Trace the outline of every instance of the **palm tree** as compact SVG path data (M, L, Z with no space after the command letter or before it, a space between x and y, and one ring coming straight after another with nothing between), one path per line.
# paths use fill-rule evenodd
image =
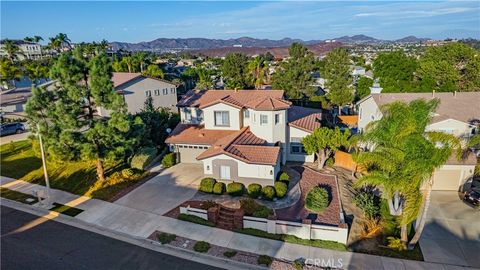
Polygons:
M359 153L356 158L359 163L368 169L369 173L358 181L357 185L369 184L382 188L382 197L388 201L391 214L399 217L399 222L401 226L401 239L406 247L408 241L407 226L417 219L416 234L408 248L413 248L420 236L424 226L426 214L428 210L431 187L433 183L431 178L435 169L445 164L455 148L460 153L461 148L459 140L454 136L439 132L425 132L425 129L438 105L439 101L435 99L430 101L416 100L408 104L400 102L391 103L381 108L383 116L381 120L372 123L362 137L362 141L374 147L373 151ZM422 187L427 187L422 197Z
M254 85L255 89L259 89L261 85L265 84L266 78L266 72L268 68L265 64L263 57L258 56L248 63L248 73L252 75L251 80L252 84Z
M11 62L12 64L18 57L18 55L22 54L22 53L19 47L16 42L12 40L7 39L3 41L4 49L7 55L7 57Z
M71 49L71 41L66 34L62 33L60 33L53 37L54 38L50 37L49 39L50 41L48 45L50 48L59 52L65 47Z
M43 39L41 36L34 35L36 36L30 37L28 37L28 36L24 38L24 41L37 43L44 40Z

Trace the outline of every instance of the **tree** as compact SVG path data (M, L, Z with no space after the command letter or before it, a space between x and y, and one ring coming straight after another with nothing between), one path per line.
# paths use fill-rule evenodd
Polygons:
M20 79L22 76L20 68L14 63L7 58L3 57L1 58L0 59L0 79L5 82L10 83L14 86L15 86L15 81Z
M272 84L274 89L281 89L285 91L286 95L289 99L298 99L306 97L310 97L314 94L315 89L312 85L314 81L311 73L316 70L315 59L312 53L304 46L298 43L293 43L289 50L289 56L288 60L282 62L273 76L272 80L273 80Z
M388 52L380 53L374 61L373 66L374 76L379 79L379 83L383 88L382 92L415 92L414 74L418 64L416 59L408 56L402 51L396 51L392 52Z
M55 37L50 37L48 46L49 48L57 51L58 52L59 52L65 48L71 49L71 41L68 37L67 34L62 33L58 33Z
M225 79L225 84L227 88L232 89L247 89L251 87L248 78L248 57L243 54L239 53L230 53L226 55L226 56L221 67L222 74Z
M108 58L103 51L90 58L86 58L81 46L70 52L62 53L56 60L50 71L52 79L57 80L52 89L34 88L32 92L32 96L27 103L26 110L33 129L38 123L40 132L45 139L45 145L49 154L53 159L65 161L73 160L96 160L96 168L98 179L104 182L105 178L104 162L127 157L138 142L137 138L128 138L127 135L130 130L130 123L127 115L126 106L123 99L113 87L111 69ZM101 117L95 113L99 107L109 111L110 117Z
M424 56L420 59L417 72L421 82L421 88L427 91L435 90L441 92L466 91L480 91L480 51L461 43L451 43L443 46L433 47L428 48Z
M18 59L18 55L23 54L20 49L16 42L12 40L7 39L3 41L3 50L5 51L7 58L12 62L10 63L14 63L14 61Z
M48 60L27 60L23 62L24 75L25 74L31 80L34 85L37 84L37 80L40 79L48 78L49 76L50 64Z
M34 35L36 36L30 37L26 37L25 36L24 41L37 43L44 40L43 39L41 36Z
M261 85L262 85L266 82L267 78L267 71L268 67L265 63L264 57L258 56L251 60L248 64L248 72L250 76L250 83L254 85L255 89L259 89Z
M370 93L370 88L373 84L373 80L370 78L363 76L357 81L356 92L356 96L358 100L359 100L369 95Z
M156 78L163 79L164 77L164 73L162 69L157 65L153 64L149 64L151 65L148 65L147 69L144 73L145 75Z
M326 161L332 154L340 149L340 147L349 145L350 132L347 128L343 133L337 126L334 130L326 127L322 127L314 130L314 132L302 139L302 143L305 149L308 154L316 154L319 169L323 168Z
M324 60L323 75L326 81L325 86L328 90L327 97L332 104L339 106L339 113L341 113L341 107L352 102L353 98L353 92L351 88L352 80L350 66L350 62L347 50L343 48L337 48L328 53Z
M408 104L401 102L395 102L381 107L383 118L370 124L361 139L366 144L375 146L371 152L361 152L355 157L356 161L368 170L368 174L359 179L357 185L373 185L382 188L382 197L388 201L390 212L393 216L398 216L401 229L401 239L405 247L408 241L407 226L417 219L416 235L412 240L413 246L418 240L423 227L428 209L429 198L432 185L432 175L435 169L443 165L451 155L455 148L460 153L461 146L459 140L452 135L439 132L425 132L425 129L438 105L438 99L428 101L422 100L415 100ZM427 189L422 199L421 189L426 183ZM423 203L423 215L419 215Z

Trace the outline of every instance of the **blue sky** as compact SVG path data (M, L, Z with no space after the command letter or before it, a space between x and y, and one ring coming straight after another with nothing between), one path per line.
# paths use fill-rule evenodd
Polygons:
M300 38L305 40L333 38L345 35L363 34L385 39L395 39L410 35L421 37L440 38L453 37L457 38L466 37L480 38L480 1L474 1L397 2L389 1L375 1L363 2L329 1L301 2L297 1L267 2L236 2L232 1L216 2L212 1L200 2L63 2L23 2L19 1L1 2L1 38L21 38L32 35L39 35L45 38L60 32L66 33L73 42L101 40L134 42L147 41L162 37L173 38L201 37L210 38L234 38L244 36L259 38L281 39L285 37Z

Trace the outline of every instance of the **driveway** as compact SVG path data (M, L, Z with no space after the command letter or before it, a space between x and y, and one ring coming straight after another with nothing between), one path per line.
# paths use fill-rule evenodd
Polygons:
M164 170L158 175L140 186L115 202L117 204L157 214L163 214L193 197L197 191L200 181L203 177L203 166L200 164L187 164L181 163Z
M480 249L480 211L474 209L465 204L460 200L457 192L445 191L433 191L431 199L431 204L429 209L427 222L420 241L420 245L422 250L425 261L451 264L474 267L480 267L480 261L478 258L478 252Z

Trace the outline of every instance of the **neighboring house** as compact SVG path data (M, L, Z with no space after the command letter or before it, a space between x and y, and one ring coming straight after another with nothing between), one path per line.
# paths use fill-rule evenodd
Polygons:
M358 119L358 127L360 132L364 132L368 124L382 118L382 114L379 108L383 105L397 101L410 102L416 99L421 99L430 100L434 98L439 99L440 103L436 111L432 117L431 123L427 126L426 131L438 131L452 134L464 140L468 139L473 135L478 133L478 125L480 122L480 92L434 93L391 93L371 94L357 103ZM473 155L469 155L459 162L455 157L451 157L446 164L437 170L434 175L434 184L433 188L436 190L457 190L462 186L464 182L472 177L477 160Z
M21 40L12 40L18 47L21 51L16 56L19 60L30 59L38 59L42 57L42 50L41 45L32 42L28 42ZM5 40L1 40L0 43L0 57L8 56L5 50L4 49L4 44Z
M284 92L277 90L209 90L200 92L190 91L176 104L180 110L181 122L172 132L166 141L172 151L177 152L179 161L185 163L202 163L204 168L204 174L222 181L238 181L247 185L254 182L263 185L273 185L281 166L286 160L299 161L313 161L314 156L306 154L300 142L302 138L311 133L315 128L320 126L321 111L293 106L287 101L283 99Z
M25 117L25 108L28 98L32 95L31 84L30 85L26 82L24 87L20 87L7 91L0 93L0 106L1 112L3 117L10 118L14 118ZM45 79L40 81L43 83L38 86L40 87L48 87L53 84L54 81L46 81ZM25 81L28 81L25 77Z
M152 97L154 107L160 107L167 108L175 112L177 111L176 105L177 101L177 88L175 84L169 81L145 76L140 73L114 72L112 77L112 81L116 90L123 96L128 108L128 112L133 114L141 111L144 107L145 102L148 97ZM108 112L104 109L99 109L99 114L102 116L108 116Z

